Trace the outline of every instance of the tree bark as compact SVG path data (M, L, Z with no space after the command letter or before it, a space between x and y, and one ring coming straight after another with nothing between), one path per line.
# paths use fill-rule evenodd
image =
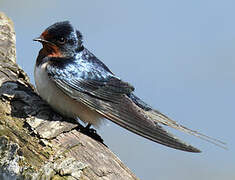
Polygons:
M27 75L16 63L15 34L12 21L0 12L0 179L87 179L113 179L111 180L119 179L131 180L137 178L106 146L82 133L79 130L80 125L72 122L53 111L35 92L34 88L30 83Z

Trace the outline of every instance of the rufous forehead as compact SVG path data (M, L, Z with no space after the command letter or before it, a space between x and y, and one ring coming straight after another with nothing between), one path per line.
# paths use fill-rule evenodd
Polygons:
M49 30L45 30L41 35L42 38L47 39L51 36L50 35L48 31Z

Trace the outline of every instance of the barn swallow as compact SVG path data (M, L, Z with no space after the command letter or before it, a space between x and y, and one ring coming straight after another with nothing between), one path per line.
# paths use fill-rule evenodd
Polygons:
M108 67L87 49L83 45L83 38L81 33L73 27L69 21L58 22L48 27L40 36L34 40L42 43L43 47L39 52L36 62L34 73L36 88L40 96L55 110L67 117L76 119L78 118L84 122L96 126L98 126L103 119L108 119L126 129L153 141L172 148L190 152L200 152L200 150L180 140L170 133L163 129L161 125L165 125L206 140L218 145L223 142L189 129L177 123L153 108L144 102L134 94L134 87L128 83L123 81L112 72L110 71Z

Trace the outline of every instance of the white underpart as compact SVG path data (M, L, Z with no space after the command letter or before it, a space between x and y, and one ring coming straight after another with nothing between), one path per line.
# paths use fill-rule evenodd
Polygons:
M99 126L101 122L102 116L95 111L92 110L83 104L75 100L68 96L57 87L53 81L49 79L46 69L47 63L45 63L38 67L35 66L34 73L35 81L37 90L42 99L48 102L53 109L65 116L72 118L77 118L77 117L84 122L89 123L95 126Z

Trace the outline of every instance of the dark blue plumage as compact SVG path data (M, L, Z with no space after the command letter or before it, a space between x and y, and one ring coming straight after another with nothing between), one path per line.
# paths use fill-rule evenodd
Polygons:
M67 58L60 58L54 57L50 59L51 63L50 62L50 67L47 69L50 71L54 71L54 75L60 76L60 74L66 74L65 77L70 78L68 77L73 76L75 78L83 78L86 80L92 80L105 81L106 78L109 78L114 76L112 72L100 61L94 56L90 53L87 51L89 50L85 49L84 50L77 53L76 56Z
M65 83L73 88L78 91L85 92L88 94L93 94L93 95L97 94L97 98L102 98L100 94L96 90L100 90L105 89L105 91L116 95L123 94L127 94L131 93L134 89L132 86L127 83L122 81L117 77L108 69L106 65L99 60L91 53L87 49L83 48L85 49L81 51L71 58L58 58L54 57L50 59L51 64L47 67L48 75L56 81L60 81ZM106 100L112 101L112 97L106 97Z

